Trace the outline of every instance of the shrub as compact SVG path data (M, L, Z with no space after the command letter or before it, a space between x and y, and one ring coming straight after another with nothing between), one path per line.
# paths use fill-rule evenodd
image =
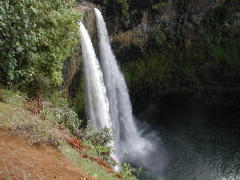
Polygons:
M61 70L62 70L64 60L69 56L70 56L78 42L78 29L75 23L80 16L73 13L69 8L72 0L64 3L60 0L53 1L53 0L48 1L46 0L42 1L38 0L2 0L0 3L0 77L0 83L10 85L14 84L18 85L22 84L22 87L35 82L38 82L38 77L44 77L49 84L59 85L62 80Z
M120 174L122 178L122 179L127 180L137 180L137 177L135 176L139 176L141 174L142 170L142 168L133 168L130 164L126 163L124 163L121 165L121 169Z
M49 103L45 103L41 112L41 115L43 119L46 119L56 125L61 125L71 132L73 132L79 129L82 123L83 122L79 119L77 114L70 108L68 103L66 99L62 97L60 93L56 93L49 97L50 105Z
M92 156L96 156L100 157L107 162L112 165L115 165L115 163L111 158L110 156L111 152L111 141L113 140L111 132L111 130L107 128L99 129L101 130L96 130L93 126L91 122L88 122L88 124L86 128L84 129L82 128L75 132L76 135L83 140L86 144L92 148L92 150L87 153Z
M89 121L87 128L84 131L84 136L83 138L87 141L89 141L92 145L97 146L105 146L109 144L113 139L111 134L111 130L107 128L105 128L98 130L95 129Z

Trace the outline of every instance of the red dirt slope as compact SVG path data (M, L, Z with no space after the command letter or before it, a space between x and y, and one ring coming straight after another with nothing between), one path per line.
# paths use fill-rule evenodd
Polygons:
M44 145L34 146L30 146L24 138L15 135L11 135L6 131L0 128L0 179L6 180L6 178L19 180L23 179L40 180L55 180L53 179L62 180L96 180L96 178L91 177L87 175L79 168L73 165L67 160L55 149L51 147Z

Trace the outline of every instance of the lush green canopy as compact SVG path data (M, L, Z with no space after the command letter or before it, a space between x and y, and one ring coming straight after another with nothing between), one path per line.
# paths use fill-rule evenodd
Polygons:
M25 85L38 82L40 79L52 84L59 85L63 79L61 73L64 60L71 55L78 42L78 30L75 22L81 17L75 13L69 8L72 4L71 0L66 1L60 0L0 0L0 84L11 85Z

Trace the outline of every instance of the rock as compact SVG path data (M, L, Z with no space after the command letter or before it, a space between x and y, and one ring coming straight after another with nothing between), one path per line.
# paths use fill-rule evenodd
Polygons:
M78 3L77 1L77 5L74 9L75 11L80 12L83 14L83 19L82 21L88 31L91 36L93 36L94 35L96 31L95 20L94 10L92 9L96 8L96 5L92 3L85 1L79 1Z
M81 58L82 60L81 53L81 49L80 44L79 44L74 53L74 54L65 61L63 69L63 78L64 80L61 89L65 91L66 95L67 96L73 92L70 91L73 91L74 87L78 86L80 79L80 72ZM82 21L89 33L91 37L94 44L96 44L97 40L96 31L95 19L94 10L93 10L96 6L95 4L85 1L77 1L77 5L74 8L74 10L83 14L83 16Z

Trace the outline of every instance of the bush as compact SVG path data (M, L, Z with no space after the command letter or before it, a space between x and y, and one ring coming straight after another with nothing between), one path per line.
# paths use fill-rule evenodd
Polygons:
M79 119L77 114L70 108L68 103L66 99L62 97L60 93L56 93L49 97L50 104L46 103L44 104L43 109L41 112L41 115L43 119L46 119L56 125L61 125L71 132L73 132L79 129L82 123L83 122Z
M22 84L23 87L34 82L38 82L38 77L44 77L49 84L59 85L62 80L61 70L62 70L64 60L71 55L74 50L76 45L78 42L78 28L75 22L81 17L78 15L73 13L69 8L72 1L68 1L64 3L60 0L46 0L42 1L38 0L2 0L0 3L0 78L0 84L11 85L18 85Z
M82 138L91 143L92 145L97 146L105 146L109 144L113 139L111 134L111 130L107 128L104 128L99 130L95 130L95 129L89 121L87 128L86 128L83 133L84 135Z
M107 128L99 129L101 130L96 130L93 126L91 122L88 122L88 124L86 128L84 129L82 128L75 132L76 135L81 139L89 146L93 149L87 153L92 156L96 156L100 157L111 165L115 165L115 162L113 162L110 156L111 152L111 141L113 140L111 132L111 130Z
M135 176L139 176L141 174L142 170L142 168L133 168L130 164L126 163L124 163L121 165L121 169L120 174L122 178L122 179L127 180L137 180L137 177Z

